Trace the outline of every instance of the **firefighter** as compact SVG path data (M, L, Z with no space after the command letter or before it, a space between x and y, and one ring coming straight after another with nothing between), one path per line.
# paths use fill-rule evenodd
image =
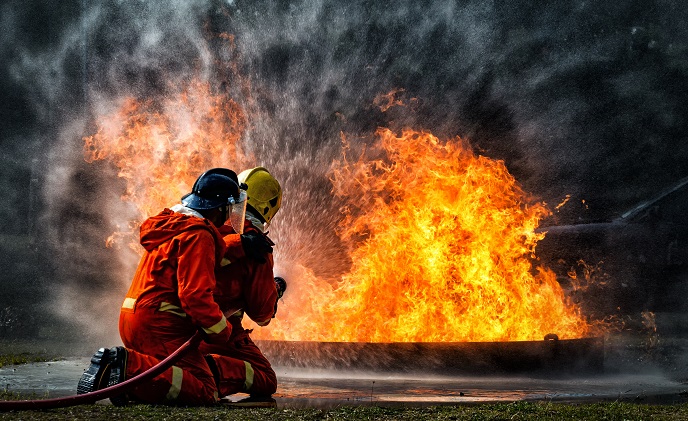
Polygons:
M264 167L257 167L242 172L238 178L248 195L245 223L242 230L237 230L231 225L226 224L220 228L228 247L220 268L216 271L217 282L215 298L233 328L230 340L223 344L202 343L200 348L216 376L219 396L225 396L241 392L249 394L249 398L239 402L251 403L273 401L270 397L276 391L277 383L276 375L269 362L250 337L251 330L244 329L242 323L244 315L260 326L268 325L277 312L277 302L287 287L283 278L274 277L273 270L272 243L266 234L266 228L281 206L282 190L278 181Z
M219 171L212 169L198 177L191 192L182 197L181 203L148 219L141 224L140 241L145 250L121 309L119 323L120 336L125 347L100 348L91 359L91 364L78 383L77 393L86 393L119 383L148 370L175 351L200 329L206 342L221 345L226 343L230 337L232 328L213 296L216 281L215 270L225 251L225 243L218 229L228 220L244 221L245 197L236 181L236 174L226 169ZM218 401L216 381L203 353L196 349L189 352L174 366L152 380L127 392L127 396L111 397L113 404L124 404L129 399L147 403L166 403L188 405L212 404Z

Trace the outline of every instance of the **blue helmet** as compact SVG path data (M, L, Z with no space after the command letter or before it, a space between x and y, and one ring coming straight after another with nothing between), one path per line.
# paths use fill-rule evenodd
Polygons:
M232 204L240 199L240 191L239 186L236 180L236 173L228 169L220 168L215 168L205 172L197 179L192 188L192 191L181 198L181 203L187 207L196 210L208 210Z

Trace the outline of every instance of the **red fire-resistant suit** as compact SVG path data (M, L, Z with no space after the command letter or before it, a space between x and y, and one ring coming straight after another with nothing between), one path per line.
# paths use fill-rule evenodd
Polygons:
M181 214L165 209L162 213L147 220L141 225L140 240L145 250L121 309L119 325L120 334L128 353L126 378L130 378L149 369L176 350L200 328L206 333L208 341L225 344L231 334L231 327L213 297L216 263L220 261L225 250L225 244L217 228L209 221L197 216ZM149 382L129 392L130 397L143 402L156 403L173 403L191 405L214 403L217 399L217 389L213 375L202 353L198 350L191 350L177 364Z
M216 301L222 310L231 314L225 313L232 328L231 338L224 344L214 344L202 343L199 349L213 359L217 367L219 378L218 391L220 397L241 392L257 396L268 396L275 393L277 385L276 375L269 362L249 336L251 330L243 329L242 318L244 313L259 325L266 326L274 315L278 297L273 272L273 259L271 254L267 255L264 264L246 257L241 246L240 236L234 232L230 226L226 225L219 229L224 236L227 247L221 267L216 272L217 284L214 295ZM258 231L247 220L243 231ZM234 313L237 308L243 310Z

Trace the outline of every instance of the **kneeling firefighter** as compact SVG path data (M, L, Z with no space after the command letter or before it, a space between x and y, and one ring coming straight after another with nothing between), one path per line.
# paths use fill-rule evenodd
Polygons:
M224 396L240 392L251 394L246 403L255 400L263 401L275 393L277 386L276 376L269 362L249 336L251 330L243 329L242 320L245 315L260 326L267 326L276 313L278 300L287 288L283 278L274 277L273 270L272 241L267 237L266 229L281 206L282 190L278 181L264 167L257 167L239 173L238 180L247 192L246 220L241 228L239 223L226 224L218 229L224 236L227 247L221 266L216 272L217 283L214 293L216 300L232 327L230 339L224 343L202 343L199 349L203 352L216 375L219 394Z
M140 241L145 250L121 308L119 330L124 347L102 348L91 358L91 364L78 383L77 393L83 394L114 385L148 370L175 351L199 330L204 333L204 341L220 345L226 344L231 335L232 328L213 296L216 285L215 270L224 256L226 245L218 229L228 220L244 221L245 203L241 202L245 197L236 181L236 176L231 170L223 169L224 175L214 169L202 174L195 182L191 192L181 198L181 203L143 222L140 231ZM110 398L114 404L125 404L128 399L148 403L167 403L187 405L211 404L218 401L217 381L202 352L194 348L173 366L150 381L128 391L126 395Z

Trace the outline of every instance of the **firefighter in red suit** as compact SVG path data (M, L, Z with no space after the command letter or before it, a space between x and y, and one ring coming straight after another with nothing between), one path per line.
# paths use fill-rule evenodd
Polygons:
M208 343L226 344L231 335L232 328L213 296L216 285L215 271L224 255L226 245L218 229L228 220L244 220L245 201L241 203L242 193L235 179L211 169L200 176L194 184L192 192L182 197L181 203L146 220L141 226L141 243L145 250L121 309L119 325L120 335L125 347L102 348L94 355L77 388L79 394L90 392L119 383L150 369L177 349L199 330L203 332ZM126 395L110 398L114 404L124 404L130 398L140 402L191 405L210 404L218 401L217 382L201 350L191 350L175 365L150 381L129 391Z
M245 225L240 235L234 228L227 224L219 228L228 246L220 267L216 272L217 284L215 291L215 300L220 306L232 327L230 340L223 344L203 343L200 348L206 357L218 380L218 390L221 397L240 392L249 394L248 402L265 400L277 390L277 377L269 362L249 336L251 330L243 329L242 320L245 315L260 326L267 326L276 313L278 300L286 290L286 282L281 278L275 278L273 272L272 242L266 237L265 229L281 206L282 190L278 181L264 167L257 167L240 173L238 179L248 194Z

